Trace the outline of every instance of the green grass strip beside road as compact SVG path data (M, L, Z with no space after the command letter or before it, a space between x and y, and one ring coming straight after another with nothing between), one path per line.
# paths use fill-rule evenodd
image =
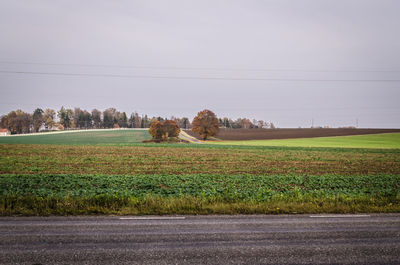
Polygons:
M297 176L211 175L189 175L185 176L167 175L119 176L82 175L0 175L0 215L11 215L93 214L97 213L110 214L203 214L278 213L311 213L400 212L400 175L362 176Z
M384 134L358 135L354 136L327 137L307 138L272 140L262 140L230 141L220 141L210 142L210 144L220 145L245 146L270 146L293 147L321 147L344 148L358 148L399 149L400 147L400 133L386 133Z

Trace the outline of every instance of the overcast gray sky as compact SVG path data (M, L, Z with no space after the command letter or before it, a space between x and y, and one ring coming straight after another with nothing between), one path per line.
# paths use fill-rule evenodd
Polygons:
M221 1L215 0L205 1L95 0L91 1L55 0L0 0L0 115L18 108L31 112L37 107L58 109L62 106L88 109L114 107L129 114L134 111L156 116L186 116L192 118L200 109L209 108L219 116L256 118L274 122L277 127L310 127L312 118L315 125L345 126L354 125L358 117L360 127L373 127L400 128L400 1L396 0L331 0Z

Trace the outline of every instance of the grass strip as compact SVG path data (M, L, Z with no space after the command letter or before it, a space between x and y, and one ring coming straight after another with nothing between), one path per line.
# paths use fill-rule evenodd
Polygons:
M143 198L113 196L109 195L99 195L90 197L63 197L17 196L0 196L0 216L9 216L21 215L30 216L69 215L86 215L103 214L126 215L201 214L284 214L325 213L400 213L400 197L395 197L351 196L341 195L323 198L303 197L303 199L296 199L286 196L271 199L265 202L248 201L228 202L216 197L202 198L190 196L174 197L165 197L148 195Z

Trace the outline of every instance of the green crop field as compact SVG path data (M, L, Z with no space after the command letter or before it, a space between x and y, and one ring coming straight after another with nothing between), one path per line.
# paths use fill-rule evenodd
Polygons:
M396 147L399 134L369 135L362 141L353 140L353 146L367 146L375 148L342 148L348 137L334 137L337 143L332 147L285 146L196 144L142 144L140 140L150 138L147 131L121 130L110 130L9 137L0 137L0 215L101 214L178 214L287 213L313 213L400 212L400 149ZM370 144L370 139L387 143L384 149Z
M44 133L32 135L21 135L0 137L0 143L19 144L50 144L73 145L127 145L140 143L144 140L152 139L150 135L147 130L133 130L127 129L125 130L102 130L74 131L70 131L51 133Z
M38 215L59 214L81 214L100 213L123 214L183 214L280 213L302 213L335 212L345 213L364 212L400 212L398 185L400 175L354 176L301 176L291 175L285 176L251 175L241 175L153 175L119 176L105 175L0 175L0 187L9 186L7 190L2 190L0 198L0 211L1 215L20 214Z
M71 131L56 133L45 133L33 135L21 135L8 137L0 137L0 143L17 144L46 144L69 145L108 145L123 146L138 145L144 140L149 140L151 137L147 130L131 130L107 130ZM257 140L235 141L211 141L206 145L246 146L266 146L289 147L323 147L346 148L400 148L400 133L387 133L385 134L376 134L352 136L328 137L308 138L273 140Z
M218 141L212 142L212 144L225 145L236 145L259 146L275 146L320 147L354 148L400 148L400 133L387 133L385 134L377 134L363 135L351 136L329 137L307 138L292 139L272 140L262 140L230 141Z

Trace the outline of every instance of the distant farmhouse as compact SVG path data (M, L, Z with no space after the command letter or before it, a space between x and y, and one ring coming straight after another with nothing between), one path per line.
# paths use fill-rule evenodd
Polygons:
M9 130L8 129L4 129L0 128L0 136L6 136L11 134Z

